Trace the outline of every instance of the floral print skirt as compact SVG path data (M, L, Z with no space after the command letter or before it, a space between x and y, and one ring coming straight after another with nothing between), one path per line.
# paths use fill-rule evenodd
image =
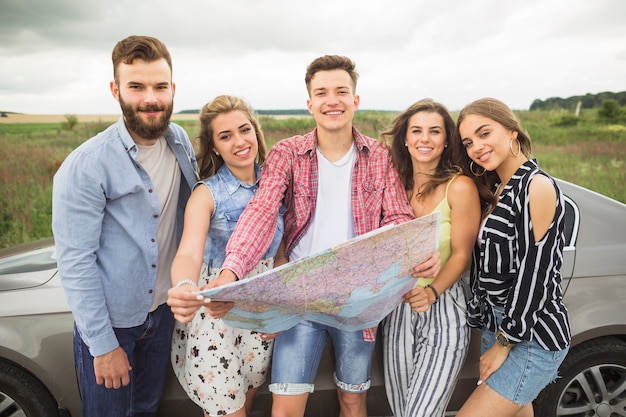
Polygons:
M269 367L274 340L264 342L255 331L235 328L225 324L221 319L212 319L204 308L200 308L191 322L184 324L176 322L173 335L171 357L174 372L183 388L191 399L203 409L208 415L215 416L230 414L244 407L247 390L258 387L265 381ZM220 268L214 268L209 272L205 264L202 269L199 285L201 287L217 277ZM270 259L261 262L249 275L254 275L272 268L274 262Z

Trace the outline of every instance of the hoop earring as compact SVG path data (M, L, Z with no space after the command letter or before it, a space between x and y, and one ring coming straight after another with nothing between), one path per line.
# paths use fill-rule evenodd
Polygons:
M517 141L518 145L518 149L517 153L515 153L513 152L512 141L513 143L513 138L511 138L510 143L509 145L511 154L515 157L516 157L520 154L521 150L521 144L518 139Z
M471 173L477 177L483 176L486 171L487 170L483 168L483 170L481 173L477 173L475 172L473 166L474 168L474 163L475 162L471 161L469 167Z

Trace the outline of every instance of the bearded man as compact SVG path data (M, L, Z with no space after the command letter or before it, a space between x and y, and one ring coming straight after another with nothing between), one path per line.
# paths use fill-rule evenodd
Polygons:
M171 285L170 268L182 231L184 208L197 178L197 165L193 148L186 133L180 126L170 123L175 87L172 81L172 60L166 47L160 40L146 36L131 36L117 43L112 54L114 80L110 84L112 95L120 104L122 115L118 122L84 143L68 156L54 177L52 226L55 239L60 277L75 321L74 355L81 389L84 417L113 416L156 416L168 365L173 321L171 310L166 304L167 291Z

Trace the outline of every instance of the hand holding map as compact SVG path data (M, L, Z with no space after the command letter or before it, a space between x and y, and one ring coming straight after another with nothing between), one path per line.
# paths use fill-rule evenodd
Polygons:
M265 333L274 333L286 330L302 320L309 320L345 330L356 330L375 326L401 302L404 294L415 286L416 281L411 275L413 268L427 259L437 250L439 214L435 213L398 225L389 225L357 237L327 250L283 265L250 278L200 292L204 296L216 301L232 301L235 305L223 319L229 325Z

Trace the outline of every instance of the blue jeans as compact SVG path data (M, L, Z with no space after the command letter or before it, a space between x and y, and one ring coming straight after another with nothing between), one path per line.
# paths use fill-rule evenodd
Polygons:
M127 355L131 366L129 385L115 389L96 384L94 368L94 360L76 328L74 330L74 354L81 391L83 417L106 417L155 416L163 390L166 372L169 362L171 339L174 320L171 310L167 304L163 304L150 314L142 325L130 328L113 328L120 345Z
M364 340L363 331L345 331L321 324L308 321L302 321L290 329L283 332L275 339L274 350L272 362L271 383L268 388L273 394L288 395L296 395L314 392L314 381L323 351L330 335L335 353L336 370L334 376L334 383L341 389L348 392L357 393L368 391L370 384L370 365L375 342Z

